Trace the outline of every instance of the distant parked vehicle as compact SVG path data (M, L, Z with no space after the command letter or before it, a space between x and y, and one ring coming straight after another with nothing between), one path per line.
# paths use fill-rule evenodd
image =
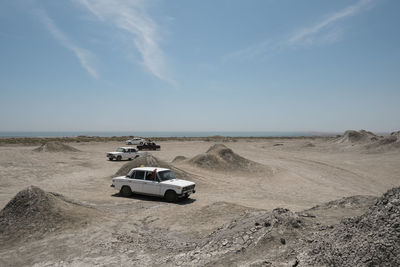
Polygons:
M114 152L107 152L106 157L111 161L115 159L115 160L119 161L125 159L126 159L130 160L140 156L140 152L135 148L131 147L120 147Z
M163 197L170 202L174 202L180 199L185 199L195 192L195 184L196 183L176 178L174 173L169 169L154 167L140 167L131 169L129 173L125 176L113 177L111 186L120 191L121 196L129 196L133 193Z
M146 142L142 144L137 146L137 149L140 150L160 150L161 147L153 142Z
M139 137L131 139L130 139L125 142L127 146L128 145L140 145L146 142L145 141L143 138L137 138Z

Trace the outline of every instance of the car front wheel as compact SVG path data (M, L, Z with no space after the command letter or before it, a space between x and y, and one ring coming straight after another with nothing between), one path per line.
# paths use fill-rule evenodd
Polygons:
M166 201L171 202L176 202L177 200L177 195L175 191L169 190L165 193L165 197Z
M132 195L132 193L131 188L127 186L123 186L120 191L120 193L123 197L127 197Z

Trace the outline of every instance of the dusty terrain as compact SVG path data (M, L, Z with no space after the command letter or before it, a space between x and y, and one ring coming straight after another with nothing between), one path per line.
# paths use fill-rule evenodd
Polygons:
M6 145L0 146L0 215L0 266L68 266L201 265L296 266L347 265L346 259L337 260L333 250L341 250L334 246L326 253L324 244L335 236L344 240L338 233L349 231L356 238L362 238L354 221L348 222L342 219L360 216L359 221L379 223L375 217L385 211L392 227L397 227L396 209L385 210L388 203L396 208L399 202L394 197L375 201L391 188L400 186L400 153L398 133L386 138L377 137L361 132L361 137L352 132L338 138L282 139L241 139L234 142L226 142L209 150L216 142L198 141L160 141L161 151L149 152L155 158L196 183L196 193L187 200L176 203L168 203L159 198L141 196L121 197L110 185L111 179L127 162L106 161L105 153L123 145L123 142L103 142L69 143L77 151L46 152L50 149L33 150L39 146ZM377 265L373 254L369 260L357 255L361 260L351 265ZM377 225L382 241L390 231ZM377 248L377 256L385 254ZM366 235L374 232L367 228Z

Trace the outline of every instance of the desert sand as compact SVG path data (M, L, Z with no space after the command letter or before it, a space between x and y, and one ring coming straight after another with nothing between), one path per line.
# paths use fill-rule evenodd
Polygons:
M74 149L56 145L43 147L13 144L0 146L0 210L0 266L92 266L199 265L290 266L329 265L334 261L338 266L350 263L331 252L345 246L332 247L329 253L325 251L326 243L347 230L355 239L360 235L357 221L377 222L374 218L384 211L389 224L397 229L399 192L395 191L381 198L389 189L400 186L400 147L397 132L388 137L379 137L369 132L360 131L333 138L263 139L239 139L221 143L202 141L161 141L161 151L151 151L139 161L107 161L105 153L123 145L123 142L91 142L66 144ZM187 200L176 203L168 203L159 198L135 195L124 199L110 186L112 178L137 164L147 163L169 166L182 178L196 182L196 193ZM390 263L400 262L396 255L392 258L364 240L370 250L377 249L374 255L358 255L356 265L382 262L386 259ZM392 230L376 227L383 233L382 241ZM395 253L399 246L388 241ZM389 202L395 209L385 209Z

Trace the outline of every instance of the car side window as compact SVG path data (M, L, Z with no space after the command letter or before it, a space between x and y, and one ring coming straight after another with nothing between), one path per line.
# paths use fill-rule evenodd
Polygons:
M134 179L144 180L145 176L145 171L137 171L136 170Z
M136 171L133 171L131 175L130 174L129 178L134 179L135 177L135 175Z
M146 172L146 180L153 181L157 181L157 176L156 176L157 174L152 171L150 172Z

